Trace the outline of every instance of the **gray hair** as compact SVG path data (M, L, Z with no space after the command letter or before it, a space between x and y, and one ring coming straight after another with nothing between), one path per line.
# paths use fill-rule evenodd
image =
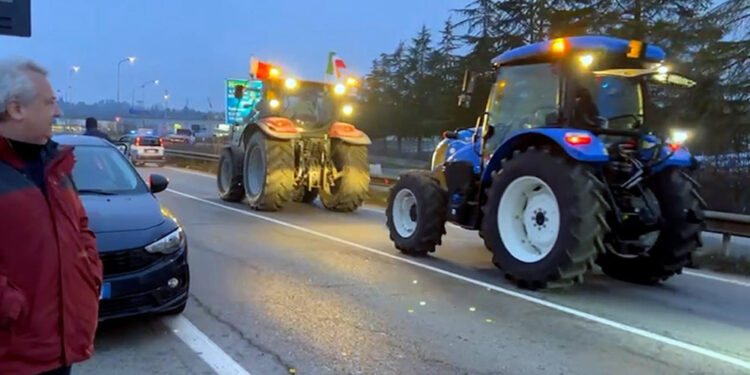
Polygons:
M34 84L28 73L37 73L46 76L47 71L32 60L15 58L0 60L0 121L4 117L6 105L10 102L15 101L25 105L32 103L36 95Z

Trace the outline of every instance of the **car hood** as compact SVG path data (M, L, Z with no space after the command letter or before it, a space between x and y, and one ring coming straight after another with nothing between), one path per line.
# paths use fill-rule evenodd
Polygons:
M163 237L179 227L177 221L171 212L161 208L157 200L150 194L140 194L140 195L106 196L82 195L81 199L89 218L89 228L96 233L98 250L103 253L113 251L141 248Z
M124 195L103 196L83 194L81 199L89 218L89 227L96 233L143 230L157 226L165 220L157 200L150 194Z

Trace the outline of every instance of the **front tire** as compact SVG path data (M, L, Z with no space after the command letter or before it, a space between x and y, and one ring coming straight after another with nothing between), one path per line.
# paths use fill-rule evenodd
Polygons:
M606 230L605 203L600 193L602 185L583 165L551 150L531 148L522 152L516 151L513 157L503 162L501 171L495 175L489 189L487 202L483 208L484 218L481 231L486 246L493 254L493 263L504 272L507 278L523 288L535 289L557 286L564 286L583 281L583 275L593 264L598 251L603 251L602 239Z
M331 186L330 193L320 190L319 195L322 204L329 210L341 212L352 212L362 205L369 191L369 180L370 182L368 155L366 146L349 144L342 141L334 140L331 146L331 157L336 168L341 174L339 178L335 181L335 185Z
M295 190L293 145L290 141L267 138L264 133L259 131L252 135L246 148L244 163L243 183L247 200L252 209L268 211L277 211L282 208L284 204L290 201Z
M423 256L435 251L435 247L441 244L441 238L446 233L445 229L447 200L447 193L434 178L425 173L417 172L408 172L401 175L398 182L391 188L386 213L390 238L401 252L408 255Z
M235 171L236 164L233 158L233 155L230 149L222 150L219 162L219 169L217 175L217 183L219 196L222 200L232 202L237 202L241 201L245 194L242 184L242 176Z
M703 213L704 203L698 192L698 186L696 182L679 169L669 169L653 177L647 185L657 198L662 215L663 223L654 246L643 254L625 257L610 251L601 255L597 261L604 273L614 278L634 283L650 285L656 284L676 274L681 274L683 267L691 262L692 254L700 244L700 234L703 228Z

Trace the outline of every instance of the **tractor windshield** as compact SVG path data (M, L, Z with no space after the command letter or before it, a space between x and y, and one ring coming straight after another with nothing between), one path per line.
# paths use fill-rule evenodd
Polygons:
M511 66L501 68L497 81L492 90L488 105L489 123L494 129L494 133L487 141L486 150L493 150L509 135L520 130L544 126L549 115L553 115L557 113L560 101L559 95L560 79L556 67L551 64L543 63L539 64Z
M315 83L301 82L291 87L283 83L269 86L265 99L265 104L261 106L261 116L279 116L288 118L296 122L298 126L309 128L321 128L329 125L335 120L334 116L335 102L329 89L328 85Z
M606 74L602 72L598 72L579 76L579 84L590 93L599 113L599 117L608 119L608 128L612 129L627 130L635 128L636 123L643 123L643 99L640 79L636 79Z

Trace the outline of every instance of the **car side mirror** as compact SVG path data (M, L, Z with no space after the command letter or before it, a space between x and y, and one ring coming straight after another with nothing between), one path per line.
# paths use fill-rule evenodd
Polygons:
M121 142L117 142L116 141L115 146L122 154L126 155L128 150L128 145L125 143Z
M164 191L167 187L169 183L168 179L162 175L158 174L150 174L149 177L149 186L151 193L158 193Z
M245 86L243 85L238 85L234 86L234 97L237 99L242 99L244 96Z

